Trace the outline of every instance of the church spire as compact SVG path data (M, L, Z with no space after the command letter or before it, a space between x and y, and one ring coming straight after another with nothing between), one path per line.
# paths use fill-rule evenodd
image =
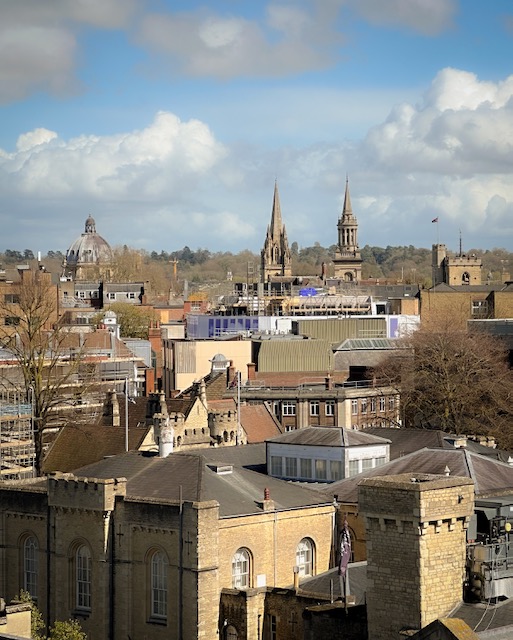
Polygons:
M276 241L279 241L283 228L279 195L277 183L277 180L275 180L273 203L270 228L271 238Z
M348 176L346 174L346 181L344 201L343 207L342 216L348 215L351 216L353 215L351 202L349 190Z
M261 269L262 281L266 282L276 276L287 277L291 277L291 253L288 243L286 231L282 219L280 202L277 181L275 181L272 210L270 225L268 227L265 242L261 254Z

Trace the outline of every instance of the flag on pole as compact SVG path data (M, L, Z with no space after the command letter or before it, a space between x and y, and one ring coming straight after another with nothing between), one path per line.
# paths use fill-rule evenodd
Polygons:
M351 555L351 541L347 519L346 519L344 523L344 527L341 534L340 543L340 558L338 570L338 576L345 576L347 568Z
M439 220L437 216L436 219L435 217L432 221L432 223L438 223Z

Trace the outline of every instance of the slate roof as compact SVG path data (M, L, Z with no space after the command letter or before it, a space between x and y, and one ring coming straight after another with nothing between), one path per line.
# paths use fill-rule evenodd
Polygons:
M436 429L417 429L378 427L365 428L365 433L381 436L390 440L390 459L393 460L423 448L437 448L454 449L454 440L459 437ZM507 462L510 452L479 444L467 436L465 449L503 462Z
M230 473L220 474L215 471L215 464L207 461L200 453L172 454L166 458L161 458L156 455L133 451L78 469L74 474L80 477L103 478L125 477L127 481L127 500L166 502L175 502L179 500L180 490L183 499L189 501L206 501L215 500L220 504L220 517L232 517L241 515L256 514L263 512L262 502L265 488L269 489L270 497L274 502L277 510L283 510L328 504L333 501L316 491L277 479L243 468L234 467Z
M341 427L308 427L301 429L293 430L267 440L267 442L300 445L339 447L346 447L385 444L389 443L389 440L363 431L348 429Z
M346 382L348 376L346 372L337 371L333 371L285 372L255 372L255 381L250 382L249 386L287 387L296 388L302 385L317 384L324 384L328 372L330 376L333 384Z
M338 575L338 568L336 567L315 576L301 579L299 587L298 595L310 595L329 600L332 592L335 600L339 599L343 593L341 590L340 578ZM367 561L362 561L348 564L348 594L354 596L356 605L360 605L365 604L365 595L367 583Z
M450 450L426 448L399 458L376 468L317 489L331 496L338 495L338 502L357 504L358 500L358 485L363 478L409 473L445 474L447 466L451 476L471 477L475 484L475 497L491 497L513 493L513 466L480 455L464 449L454 449Z

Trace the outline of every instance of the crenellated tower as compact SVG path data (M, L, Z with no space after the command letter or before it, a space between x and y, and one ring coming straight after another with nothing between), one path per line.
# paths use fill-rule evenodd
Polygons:
M275 182L271 222L267 229L266 239L261 254L261 277L263 282L267 282L275 277L291 277L292 273L291 258L291 253L288 242L286 231L282 219L280 203L277 182Z
M358 224L357 219L353 213L352 208L349 190L348 180L346 177L346 182L343 209L337 225L338 233L338 246L333 260L335 277L346 282L353 282L357 283L361 280L362 274L362 260L357 238Z

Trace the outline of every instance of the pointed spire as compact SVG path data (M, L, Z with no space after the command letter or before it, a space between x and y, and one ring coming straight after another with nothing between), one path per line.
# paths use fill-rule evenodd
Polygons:
M277 184L277 180L275 180L272 214L271 219L271 236L274 240L278 240L281 234L283 225L282 223L281 210L278 189Z
M345 194L344 201L343 210L342 214L344 215L349 214L347 215L352 215L352 208L349 190L348 179L347 173L346 175L346 179Z

